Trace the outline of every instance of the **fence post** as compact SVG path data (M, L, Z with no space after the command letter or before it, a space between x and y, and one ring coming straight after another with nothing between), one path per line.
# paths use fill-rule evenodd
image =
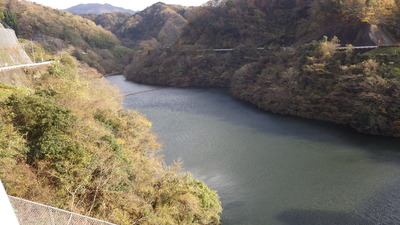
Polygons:
M51 222L51 225L56 225L55 222L53 214L53 211L50 207L49 210Z

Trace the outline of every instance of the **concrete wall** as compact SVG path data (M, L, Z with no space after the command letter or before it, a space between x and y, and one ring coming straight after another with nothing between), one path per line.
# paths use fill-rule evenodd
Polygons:
M0 212L1 224L14 225L19 225L17 218L15 214L14 210L11 205L8 197L3 186L1 180L0 182Z
M32 62L28 56L19 43L15 34L14 30L10 29L8 29L0 28L0 67L19 65L23 64L32 63Z

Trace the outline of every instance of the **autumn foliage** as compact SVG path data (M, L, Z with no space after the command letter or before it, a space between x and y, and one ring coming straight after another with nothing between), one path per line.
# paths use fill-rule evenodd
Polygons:
M6 188L8 194L46 204L119 224L218 224L221 207L217 194L200 181L196 180L188 173L180 173L178 165L165 165L158 153L160 147L151 131L151 123L137 112L124 110L121 103L121 93L112 87L93 69L80 65L69 56L63 56L60 63L54 63L45 71L34 72L23 87L0 85L0 120L2 124L0 128L0 177Z
M136 82L163 84L174 86L220 86L229 88L234 97L250 102L264 110L343 124L364 133L399 137L399 104L398 97L400 93L398 48L378 49L370 52L348 49L339 50L338 46L357 45L377 45L378 40L395 43L400 40L399 17L398 2L393 0L379 1L352 0L348 1L323 0L216 0L195 9L179 40L175 45L165 49L157 49L137 54L125 71L127 78Z

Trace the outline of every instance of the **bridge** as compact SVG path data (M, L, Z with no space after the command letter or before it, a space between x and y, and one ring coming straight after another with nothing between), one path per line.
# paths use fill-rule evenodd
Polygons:
M153 92L156 91L171 88L169 87L165 87L161 88L158 88L147 90L135 92L133 93L125 94L124 97L129 96L140 94L149 92Z

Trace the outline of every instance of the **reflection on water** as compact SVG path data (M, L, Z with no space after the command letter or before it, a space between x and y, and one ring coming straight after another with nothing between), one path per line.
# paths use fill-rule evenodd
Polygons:
M218 192L222 200L224 211L222 217L223 224L280 224L284 225L301 224L400 224L399 201L400 162L399 139L376 137L360 134L346 128L326 123L262 112L254 107L231 98L225 91L220 89L188 88L181 89L169 88L125 97L125 108L135 109L146 115L153 123L153 129L164 146L164 158L169 164L180 157L184 162L184 169L191 172ZM116 85L126 94L154 89L159 87L141 85L126 81L121 75L107 78L111 83Z

